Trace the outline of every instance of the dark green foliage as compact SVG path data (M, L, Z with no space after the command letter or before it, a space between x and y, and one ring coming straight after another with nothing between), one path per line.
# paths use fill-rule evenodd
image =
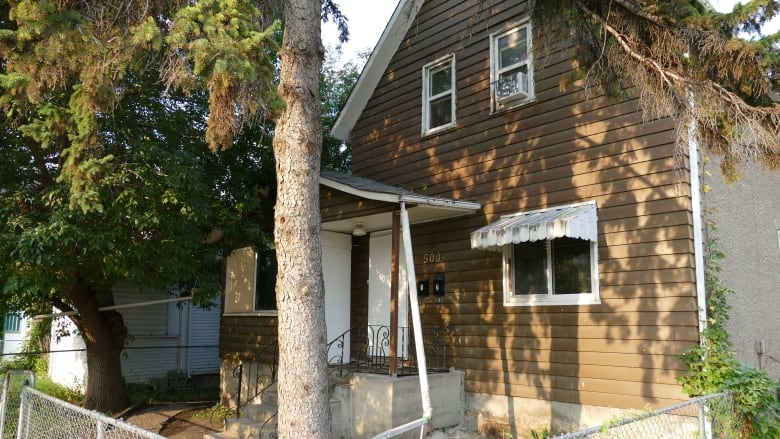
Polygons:
M360 72L355 62L349 62L342 66L337 65L340 53L337 49L335 53L326 53L326 57L322 67L322 72L320 76L320 94L322 101L321 111L322 117L322 130L324 134L322 153L322 168L337 171L350 172L352 156L350 145L332 137L330 131L334 125L342 108L346 102Z

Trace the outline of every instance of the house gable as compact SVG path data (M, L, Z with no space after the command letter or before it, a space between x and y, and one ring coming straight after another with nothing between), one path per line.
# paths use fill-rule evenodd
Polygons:
M690 183L686 155L675 148L673 120L644 121L634 96L618 102L577 84L561 89L561 79L571 71L573 48L562 43L536 51L533 61L533 99L498 111L491 104L490 37L529 21L526 2L429 0L420 6L412 25L387 64L363 108L347 107L345 112L360 112L350 130L353 149L353 174L434 196L474 200L484 207L477 215L413 227L417 279L446 275L446 295L442 298L424 298L421 307L424 323L448 325L458 336L451 356L454 367L465 371L467 392L622 408L667 405L685 398L675 378L686 369L676 356L698 342L698 328ZM470 248L471 233L508 215L584 202L594 202L598 210L596 249L601 304L547 306L504 306L503 254ZM454 53L457 96L455 126L428 136L422 130L423 67ZM544 31L530 22L534 35Z
M384 73L391 58L395 53L403 38L407 33L417 14L425 0L400 0L391 18L362 71L331 132L335 138L346 141L350 139L352 128L365 107L374 90Z

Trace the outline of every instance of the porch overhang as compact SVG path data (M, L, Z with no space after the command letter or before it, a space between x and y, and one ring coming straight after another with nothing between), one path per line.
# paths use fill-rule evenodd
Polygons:
M330 188L362 199L380 202L398 206L403 202L408 212L410 223L415 224L442 220L472 214L478 211L481 207L480 203L423 195L361 177L329 171L322 171L320 178L320 184ZM384 212L376 212L327 221L323 221L322 226L323 230L341 233L351 233L358 223L368 232L390 229L392 224L392 212L398 209L389 209Z
M475 249L495 250L500 251L504 245L566 237L582 239L597 242L597 217L595 201L587 202L512 214L503 216L497 221L472 232L471 237L471 247Z

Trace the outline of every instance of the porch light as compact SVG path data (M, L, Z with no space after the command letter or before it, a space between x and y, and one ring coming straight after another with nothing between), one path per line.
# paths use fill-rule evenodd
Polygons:
M357 223L354 228L352 232L352 235L357 237L361 237L366 235L366 229L364 228L362 223Z

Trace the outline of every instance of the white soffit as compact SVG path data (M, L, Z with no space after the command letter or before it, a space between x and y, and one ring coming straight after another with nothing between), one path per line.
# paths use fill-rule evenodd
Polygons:
M500 250L504 245L566 237L597 241L597 214L595 201L573 204L526 212L522 212L503 216L497 221L471 233L471 247L477 249Z

